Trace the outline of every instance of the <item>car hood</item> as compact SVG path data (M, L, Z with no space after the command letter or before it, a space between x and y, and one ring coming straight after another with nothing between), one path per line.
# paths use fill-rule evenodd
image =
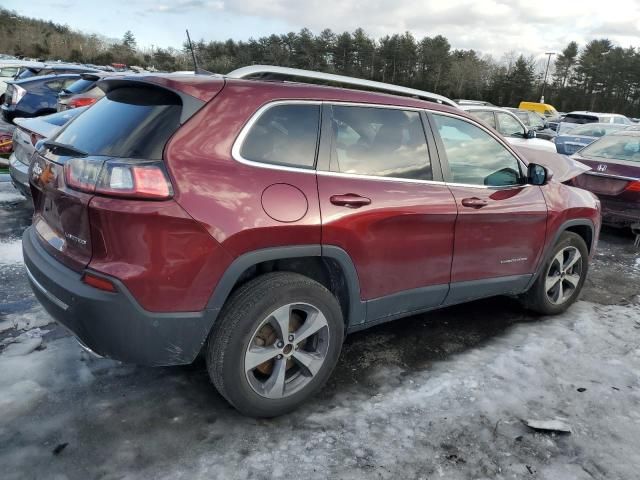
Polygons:
M547 140L542 139L538 138L534 138L528 139L516 137L504 137L511 145L517 147L517 148L524 147L531 149L539 150L544 151L555 152L556 150L555 144Z
M535 163L543 166L553 172L553 179L558 182L565 182L587 171L591 170L591 167L579 162L568 156L552 152L518 146L516 149L528 163Z

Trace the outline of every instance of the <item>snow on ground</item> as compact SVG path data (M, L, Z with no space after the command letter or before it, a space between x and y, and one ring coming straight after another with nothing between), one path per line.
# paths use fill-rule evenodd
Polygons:
M581 301L561 316L521 322L462 353L452 354L418 369L408 369L401 363L377 362L365 377L320 396L290 415L269 421L242 418L221 399L207 381L203 367L145 369L87 357L69 337L46 340L35 348L34 334L25 350L0 353L0 460L4 478L155 478L159 479L386 478L506 479L510 478L563 479L637 479L640 466L640 305L607 306ZM525 426L523 420L558 421L569 426L573 434L560 435L537 433ZM377 334L359 336L362 342L378 342ZM351 368L341 360L338 369Z
M13 189L13 191L8 190L0 191L0 203L6 203L21 202L25 200L23 196Z
M11 241L0 241L0 266L5 265L11 265L21 263L23 262L22 244L21 239L16 239Z

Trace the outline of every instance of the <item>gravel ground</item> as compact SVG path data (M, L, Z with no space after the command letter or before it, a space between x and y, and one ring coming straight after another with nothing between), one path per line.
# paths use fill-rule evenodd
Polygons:
M0 461L5 479L240 478L461 478L630 479L638 477L640 430L640 258L629 234L605 229L581 300L563 315L552 318L532 317L510 298L488 299L394 322L348 336L338 367L328 385L316 398L291 415L264 422L242 417L229 407L210 384L202 360L186 367L144 368L88 357L62 329L54 324L33 299L23 270L19 239L30 220L30 207L5 183L0 183L0 432ZM572 434L544 434L529 429L522 420L557 420L571 427Z

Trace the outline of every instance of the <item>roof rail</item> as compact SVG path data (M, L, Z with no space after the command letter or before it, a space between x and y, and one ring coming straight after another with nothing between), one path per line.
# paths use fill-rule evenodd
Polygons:
M429 92L401 86L375 81L346 76L293 68L265 65L253 65L234 70L226 75L226 77L241 79L255 76L265 78L272 76L284 76L320 80L348 85L363 87L375 90L407 96L416 97L421 99L448 105L456 108L460 107L452 100L443 96Z

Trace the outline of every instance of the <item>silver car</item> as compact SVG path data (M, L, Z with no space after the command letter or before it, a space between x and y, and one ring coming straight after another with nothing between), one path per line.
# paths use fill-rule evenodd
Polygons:
M12 182L17 189L26 197L31 197L28 173L32 155L34 152L38 141L51 137L66 124L89 107L83 107L61 112L34 118L17 118L14 122L17 126L13 135L13 152L10 157L9 162L9 169Z

